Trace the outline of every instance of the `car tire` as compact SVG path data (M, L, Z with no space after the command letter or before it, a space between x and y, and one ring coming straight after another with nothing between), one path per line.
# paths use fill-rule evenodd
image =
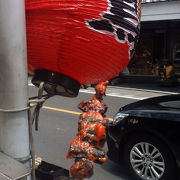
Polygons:
M129 171L133 177L133 180L136 178L138 180L168 180L172 179L175 180L177 177L176 172L177 166L173 156L167 145L159 139L153 136L145 134L140 134L142 135L133 135L135 136L129 138L125 146L124 151L124 162Z

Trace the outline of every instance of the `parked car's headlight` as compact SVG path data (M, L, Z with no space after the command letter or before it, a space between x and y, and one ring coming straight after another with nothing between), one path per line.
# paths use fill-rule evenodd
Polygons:
M117 113L114 117L114 121L117 122L118 122L124 119L128 116L130 115L128 114L127 114L119 112L120 113Z

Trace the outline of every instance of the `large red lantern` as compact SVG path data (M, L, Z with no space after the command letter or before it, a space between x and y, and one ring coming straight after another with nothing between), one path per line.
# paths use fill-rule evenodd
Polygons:
M133 54L139 31L140 4L140 0L126 0L122 1L118 0L26 0L27 41L28 53L28 68L30 73L34 74L33 83L37 85L43 80L54 86L58 84L68 90L68 94L75 96L77 95L80 85L85 84L93 84L110 79L120 73L128 64ZM53 91L58 94L58 90Z

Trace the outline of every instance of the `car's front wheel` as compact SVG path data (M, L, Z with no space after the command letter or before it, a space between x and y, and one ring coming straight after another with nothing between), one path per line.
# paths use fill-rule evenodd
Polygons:
M150 135L141 134L141 135L134 136L128 139L128 141L125 146L124 151L124 160L127 166L131 173L136 179L141 180L168 180L172 179L175 180L176 176L176 166L175 161L172 155L172 154L166 145L160 140Z

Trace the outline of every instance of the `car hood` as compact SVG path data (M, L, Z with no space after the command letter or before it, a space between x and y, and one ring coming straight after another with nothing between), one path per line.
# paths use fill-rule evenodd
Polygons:
M130 114L131 116L146 117L160 119L171 119L180 121L180 94L176 94L178 95L169 95L150 98L132 103L125 106L120 109L120 112L127 113L125 114Z

